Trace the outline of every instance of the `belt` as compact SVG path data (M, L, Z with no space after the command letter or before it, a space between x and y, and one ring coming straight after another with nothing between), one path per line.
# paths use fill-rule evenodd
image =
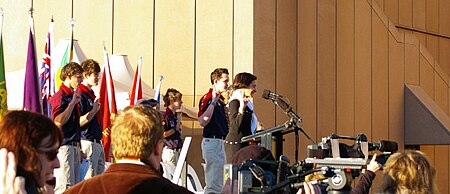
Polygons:
M203 138L209 138L216 139L220 139L224 140L226 138L222 136L218 136L212 135L210 136L203 136Z
M81 147L81 146L80 142L70 142L65 145L77 146L75 147Z
M81 139L83 140L92 142L101 144L101 140L97 140L95 139L91 140L85 139Z

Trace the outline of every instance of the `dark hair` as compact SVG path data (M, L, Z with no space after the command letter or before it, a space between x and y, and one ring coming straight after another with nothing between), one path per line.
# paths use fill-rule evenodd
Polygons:
M249 159L260 160L269 160L274 161L275 159L272 154L271 151L261 146L257 145L250 145L243 148L242 148L234 154L232 162L234 164L241 164L247 160Z
M228 69L224 68L217 68L212 72L211 73L210 77L211 81L211 85L212 83L213 85L215 80L219 80L222 76L222 74L229 74L228 71Z
M93 73L99 73L101 71L100 68L99 63L92 59L85 59L81 64L81 65L83 72L83 77L84 75L88 76L92 74Z
M0 148L5 148L9 151L14 153L16 161L18 173L19 171L23 173L26 180L27 185L34 182L37 183L40 177L41 167L38 150L44 138L50 137L49 143L43 146L50 147L57 144L59 148L63 141L63 137L62 133L59 129L53 122L53 121L41 114L28 111L10 111L3 119L0 124Z
M144 100L146 99L141 99L135 102L137 103L134 104L138 105L139 104L150 107L151 108L152 108L158 105L158 101L157 101L154 99Z
M170 103L170 101L175 101L181 98L182 96L182 94L177 90L173 88L168 88L166 93L163 98L163 100L165 104L165 105L163 106L168 107Z
M68 62L61 70L60 79L63 81L65 81L67 77L73 76L74 75L78 73L81 74L83 73L83 69L82 68L78 63L74 62Z
M238 73L235 77L233 81L233 89L239 89L246 88L255 80L257 80L257 77L252 74L245 72L241 73Z

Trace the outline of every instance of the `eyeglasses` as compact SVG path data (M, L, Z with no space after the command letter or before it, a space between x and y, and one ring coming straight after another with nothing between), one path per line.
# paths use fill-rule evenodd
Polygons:
M52 161L57 158L58 150L56 149L51 149L53 150L45 151L39 150L38 152L45 154L48 160L51 161Z

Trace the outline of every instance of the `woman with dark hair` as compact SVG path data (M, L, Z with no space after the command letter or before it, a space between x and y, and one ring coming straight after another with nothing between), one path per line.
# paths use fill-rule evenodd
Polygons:
M241 143L241 139L242 137L250 135L254 133L258 127L258 121L256 116L253 111L254 110L253 101L253 96L256 91L256 83L257 77L249 73L244 72L236 75L233 81L232 89L230 97L228 101L229 115L229 131L225 139L225 148L226 162L231 163L234 155L238 150L244 147L249 145L248 142Z
M37 113L26 111L12 111L7 114L0 123L0 148L4 148L15 155L15 162L17 166L17 176L25 177L25 189L28 194L41 193L46 193L46 184L51 185L55 185L55 179L53 176L53 170L60 167L58 157L57 159L58 150L63 140L62 134L57 126L49 118Z

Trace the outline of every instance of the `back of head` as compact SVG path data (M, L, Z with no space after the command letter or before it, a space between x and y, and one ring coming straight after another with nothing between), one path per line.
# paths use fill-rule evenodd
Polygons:
M91 59L86 59L80 64L82 68L84 76L85 75L90 75L94 73L99 73L101 70L99 64L95 60Z
M72 76L76 74L82 74L83 70L81 66L78 63L74 62L70 62L64 66L61 70L60 79L63 81L67 80L65 79Z
M41 169L40 161L38 157L38 150L40 147L47 148L52 148L55 144L59 147L63 141L63 135L57 126L48 118L40 114L28 111L10 111L3 119L0 124L0 148L5 148L9 151L14 153L18 170L22 172L26 178L33 178L36 182L39 178ZM42 146L42 139L50 137L48 142Z
M238 73L235 77L233 81L233 89L240 89L249 87L251 83L255 80L257 80L257 78L255 75L245 72L241 73Z
M171 101L175 102L176 101L181 98L182 98L182 94L177 90L173 88L168 88L166 93L163 98L164 104L165 102L164 106L168 107L169 106Z
M129 158L134 158L147 159L153 152L157 142L163 138L163 132L161 116L157 111L147 106L141 105L136 105L127 107L119 113L115 120L111 130L111 138L113 146L113 154L116 159Z
M211 73L210 77L211 81L211 85L212 83L213 85L215 80L220 80L222 76L222 74L229 74L228 69L224 68L217 68L212 72Z
M385 179L382 188L383 192L394 192L407 191L413 194L428 194L437 193L437 190L435 180L436 174L435 170L431 165L429 161L426 157L424 153L416 150L407 150L405 151L396 153L390 156L385 165L384 171L385 173Z
M158 105L158 101L157 101L154 99L148 99L150 100L144 99L140 99L138 100L137 100L135 104L138 105L140 104L148 107L153 108L157 106Z
M245 147L236 152L233 158L232 163L235 164L241 164L247 160L249 159L260 160L275 160L271 152L265 148L261 146L257 145L251 145L246 147Z

